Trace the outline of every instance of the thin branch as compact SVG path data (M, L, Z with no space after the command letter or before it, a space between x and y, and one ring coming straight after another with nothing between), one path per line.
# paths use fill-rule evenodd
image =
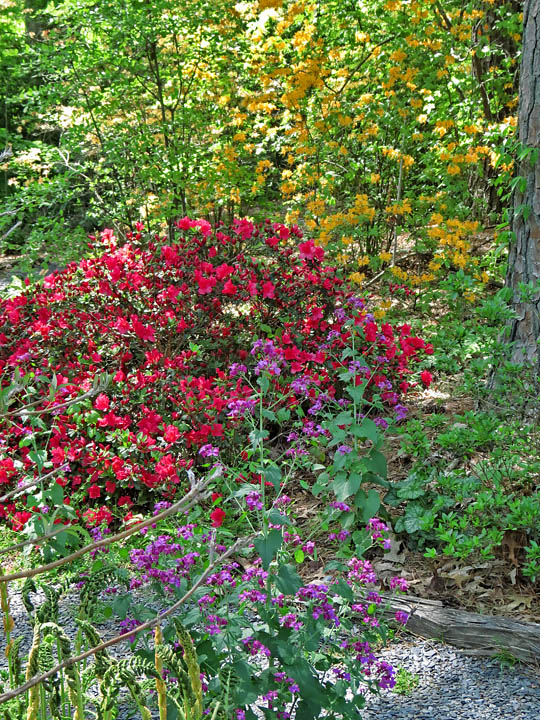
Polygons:
M206 497L205 491L208 481L204 480L193 485L190 491L179 501L157 515L149 518L142 522L137 523L125 530L115 535L84 547L75 552L70 555L45 565L36 568L7 575L0 576L0 582L7 582L23 578L32 577L60 567L65 564L79 558L92 551L111 544L130 536L134 533L159 521L183 508L188 511L196 502Z
M36 538L26 540L10 546L9 547L0 549L0 555L20 549L31 544L38 545L41 541L49 539L57 535L61 532L67 528L62 524L49 533L43 535Z
M39 477L33 481L24 485L20 486L13 490L7 493L0 497L0 504L5 502L12 497L18 494L23 492L27 489L34 487L38 485L43 481L49 478L56 473L64 469L64 465L54 469L45 475Z

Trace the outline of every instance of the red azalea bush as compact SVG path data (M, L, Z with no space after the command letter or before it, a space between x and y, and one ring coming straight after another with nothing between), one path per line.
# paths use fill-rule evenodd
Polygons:
M378 325L334 268L324 264L324 251L309 240L302 242L300 230L268 222L261 225L238 219L229 229L186 217L178 222L175 242L158 237L146 241L139 228L120 246L110 229L93 241L95 256L72 264L19 296L0 302L0 369L3 388L11 397L0 426L0 486L4 492L47 471L56 471L56 482L65 488L73 507L91 507L108 521L115 508L148 508L159 498L173 498L188 468L205 461L204 446L220 448L225 462L242 455L246 441L241 410L254 394L246 374L267 371L279 390L282 407L310 409L323 398L341 399L342 354L350 338L346 312L352 304L363 339L355 382L365 386L365 400L377 399L381 412L402 408L399 400L409 387L410 359L432 349L420 338L410 336L409 326ZM20 529L31 515L11 499L0 504L0 516L10 518L13 528ZM97 378L106 382L101 392L92 393Z

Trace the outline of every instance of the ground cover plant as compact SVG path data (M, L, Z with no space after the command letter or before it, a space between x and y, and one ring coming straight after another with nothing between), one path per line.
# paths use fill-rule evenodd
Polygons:
M84 614L100 591L119 592L114 578L134 589L151 581L178 602L198 602L183 618L180 633L190 629L214 698L230 697L221 670L229 664L231 702L238 706L237 717L254 717L251 704L265 700L268 717L286 717L291 703L298 717L317 717L323 705L337 716L347 715L346 687L352 687L354 704L365 702L359 688L366 679L381 687L393 683L393 672L372 653L369 643L387 632L376 616L383 605L371 564L361 555L370 545L385 546L386 525L376 518L381 499L373 486L386 486L386 462L381 450L385 429L406 413L404 398L411 387L432 380L419 364L433 349L406 325L379 324L333 266L325 264L324 252L295 227L237 221L229 228L187 218L178 221L175 241L144 235L141 227L121 245L109 230L91 241L94 255L2 302L3 438L3 516L15 531L31 542L44 535L54 535L29 557L45 561L45 567L4 576L4 582L60 567L73 558L108 547L110 534L154 510L158 517L145 523L144 544L120 554L130 567L117 579L115 558L94 560L89 578L81 580ZM298 483L317 498L319 506L312 523L340 548L322 583L306 582L296 570L318 554L313 528L297 526L291 492ZM33 615L37 659L41 629L57 634L56 599ZM185 495L194 507L175 527L150 529L168 509L182 503ZM113 607L125 629L136 625L129 595L120 594ZM112 690L105 693L98 712L108 712ZM142 701L133 680L126 683L138 705ZM125 671L156 674L145 663ZM389 588L406 589L405 578L393 579ZM358 625L351 618L361 618L366 636L356 637ZM174 707L179 714L186 699L180 695ZM191 701L198 690L186 685ZM27 680L37 666L29 661ZM39 704L32 689L29 703Z

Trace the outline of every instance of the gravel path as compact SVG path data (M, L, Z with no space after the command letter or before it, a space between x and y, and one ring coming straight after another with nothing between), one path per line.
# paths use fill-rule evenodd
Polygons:
M432 641L410 638L386 648L379 656L412 676L415 686L407 696L390 691L383 691L380 696L369 695L361 717L365 720L540 720L540 670L524 666L502 667L498 660L470 656L454 648ZM28 652L32 633L20 595L10 591L11 611L15 621L14 636L25 635L21 655ZM76 632L71 613L77 606L75 596L63 598L60 608L60 621L69 636L73 638ZM108 623L97 626L103 639L116 635L115 624ZM140 716L123 705L118 715L118 720L138 720ZM0 637L0 666L5 664L4 656L5 640L2 633ZM110 650L112 655L120 655L126 652L126 645L120 645ZM154 602L150 603L146 594L146 605L158 609L159 605ZM145 596L143 592L139 600L144 603ZM35 599L38 605L42 598L38 595Z

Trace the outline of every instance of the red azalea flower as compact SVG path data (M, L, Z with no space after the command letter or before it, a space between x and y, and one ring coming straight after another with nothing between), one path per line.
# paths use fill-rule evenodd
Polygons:
M177 427L173 425L165 425L165 428L163 436L166 442L171 443L177 442L181 435Z
M93 485L89 488L88 493L90 498L94 499L100 497L101 493L101 489L97 485Z
M217 507L210 514L210 518L212 522L212 527L217 528L221 526L223 522L226 515L225 511L221 508Z
M94 408L101 411L107 411L109 407L110 401L107 395L101 392L97 397L94 403Z
M271 299L275 298L275 287L273 283L269 281L263 284L263 292L262 294L263 298L267 298Z
M421 373L421 379L423 383L426 387L429 387L431 383L433 378L432 374L429 371L425 370Z
M227 280L227 281L224 285L222 293L225 295L227 295L231 296L236 295L238 291L238 287L235 285L229 280Z

